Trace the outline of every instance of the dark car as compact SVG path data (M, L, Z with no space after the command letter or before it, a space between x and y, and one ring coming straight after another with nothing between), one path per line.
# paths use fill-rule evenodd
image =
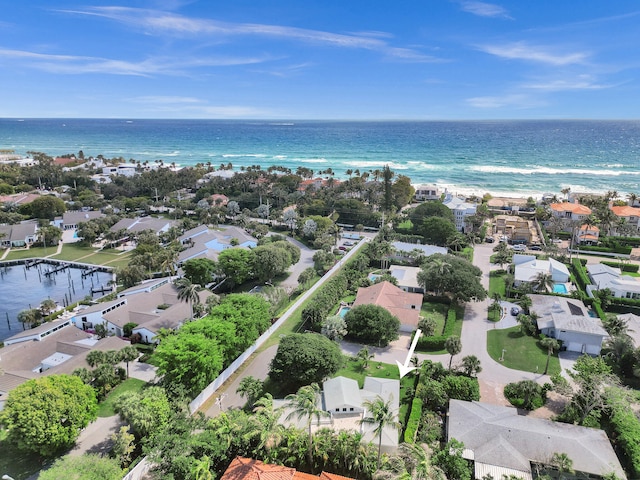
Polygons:
M486 243L494 243L495 239L492 237L486 237L485 240Z
M519 307L515 306L511 308L511 315L513 316L517 316L520 312L520 311Z
M542 249L543 248L539 245L533 245L529 247L530 250L535 251L541 251Z

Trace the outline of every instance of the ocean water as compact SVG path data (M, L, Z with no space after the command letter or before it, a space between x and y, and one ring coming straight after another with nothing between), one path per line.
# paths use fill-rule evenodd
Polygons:
M413 184L435 183L457 193L532 196L538 197L545 192L559 193L564 188L582 192L605 192L613 189L623 195L631 192L640 193L640 121L514 121L374 122L291 121L285 122L198 120L38 119L0 119L0 149L12 149L21 155L33 150L55 155L82 152L87 156L121 157L147 162L160 161L182 165L232 163L234 167L257 165L263 166L280 165L294 169L301 165L317 171L332 168L337 178L347 178L346 170L375 171L387 164L397 173L410 177Z
M71 268L53 275L47 276L43 273L54 267L47 264L40 264L26 270L25 265L0 266L0 299L2 299L0 306L0 341L21 332L23 328L22 323L17 320L18 312L28 308L38 308L42 301L50 298L62 306L82 300L86 295L90 294L93 287L98 288L107 285L112 278L111 273L101 272L95 272L83 278L82 274L86 270ZM98 293L94 298L103 295Z

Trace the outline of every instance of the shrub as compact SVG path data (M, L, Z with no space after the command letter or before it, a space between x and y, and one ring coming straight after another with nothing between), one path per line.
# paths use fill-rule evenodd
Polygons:
M622 402L615 402L611 407L611 412L609 421L610 429L613 430L615 442L623 452L621 459L626 464L626 468L629 473L631 478L640 478L640 423L629 405Z
M615 268L619 268L623 272L636 273L640 270L640 265L636 264L628 264L620 262L605 261L601 261L602 264Z
M479 385L477 378L472 378L464 376L450 375L445 377L442 383L445 391L450 399L453 399L469 401L479 401L480 398Z
M423 403L420 398L414 398L411 405L411 410L405 431L404 438L405 443L414 443L419 426L422 415L422 407Z
M532 380L524 380L519 382L511 383L505 386L504 391L505 396L511 404L518 408L522 408L528 410L534 410L543 406L546 400L546 389Z

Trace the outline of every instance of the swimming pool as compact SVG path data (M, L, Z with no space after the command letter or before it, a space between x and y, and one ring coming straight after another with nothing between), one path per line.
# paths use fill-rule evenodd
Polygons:
M553 293L566 294L568 293L568 291L565 284L561 283L557 284L554 284L553 289Z
M350 309L350 307L344 306L340 308L338 313L343 319L346 314Z
M368 279L372 282L374 282L381 276L376 274L371 273L368 275Z

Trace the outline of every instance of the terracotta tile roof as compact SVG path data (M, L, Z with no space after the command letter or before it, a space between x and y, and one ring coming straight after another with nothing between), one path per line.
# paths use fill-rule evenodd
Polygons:
M598 227L594 225L589 225L585 224L580 227L580 231L591 231L598 232L600 231L599 227Z
M613 213L620 217L640 216L640 207L620 206L614 206L610 208L613 212Z
M369 287L359 287L353 307L368 304L377 305L384 308L399 319L401 324L411 326L417 328L422 302L422 295L417 293L410 293L406 292L387 281L384 281L373 285Z
M266 464L260 461L243 457L236 457L231 463L223 475L220 480L320 480L354 480L350 478L325 472L322 472L319 477L314 475L301 472L298 472L293 468L278 465Z
M551 209L557 212L570 212L574 214L587 215L591 214L592 210L588 207L576 203L565 202L561 203L553 203L550 205Z

